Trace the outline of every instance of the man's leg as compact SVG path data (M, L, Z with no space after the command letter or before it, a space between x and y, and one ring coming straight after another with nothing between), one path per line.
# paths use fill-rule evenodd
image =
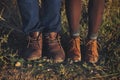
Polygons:
M18 1L18 5L20 10L21 15L23 24L23 30L28 36L28 45L24 52L23 53L23 57L28 60L34 60L40 58L42 53L42 34L40 32L42 28L41 26L40 28L40 23L41 25L39 18L39 5L38 0L16 0Z
M56 62L62 62L65 58L65 54L63 49L60 43L60 41L58 33L60 32L61 28L60 12L61 4L61 0L43 0L43 5L41 6L45 9L42 10L44 11L43 14L44 12L43 19L43 26L45 26L44 33L44 41L45 49L47 57L51 58Z
M33 32L40 31L41 30L40 26L41 22L39 16L39 4L38 0L16 0L18 1L18 5L20 10L21 15L23 24L23 31L27 34L31 33L29 32Z
M69 48L67 54L68 57L71 58L75 61L80 61L81 59L80 43L79 30L79 25L81 13L82 5L82 1L80 0L66 0L66 12L67 16L70 29L71 41L70 39Z
M61 29L61 17L60 12L61 4L61 0L42 0L43 13L43 17L42 22L43 20L43 26L45 27L44 32L46 33L51 32L55 32L59 33Z
M97 45L97 40L98 32L102 19L102 17L104 9L104 0L89 0L88 13L89 18L88 33L87 38L88 38L86 46L86 59L88 62L95 63L98 61L98 55L99 57L97 49L98 48Z

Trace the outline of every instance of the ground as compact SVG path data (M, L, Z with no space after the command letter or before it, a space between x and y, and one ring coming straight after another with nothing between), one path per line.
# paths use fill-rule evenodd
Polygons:
M72 61L68 59L62 63L55 63L51 60L46 59L46 57L44 57L38 60L34 61L25 61L21 56L20 58L19 52L25 47L26 43L25 35L26 34L22 33L21 26L21 20L17 6L15 0L1 0L0 7L0 80L120 80L120 7L119 9L120 4L119 0L104 0L106 1L104 15L103 14L103 19L99 32L98 42L99 44L99 51L100 57L98 63L94 64L86 63L83 58L82 62L75 63ZM88 22L87 13L87 0L84 0L81 22L80 23L80 27L81 47L83 55L84 57L84 48L85 40L87 29L87 20ZM67 44L69 40L68 24L66 19L64 6L63 6L61 15L62 17L62 23L61 42L63 47L66 52Z

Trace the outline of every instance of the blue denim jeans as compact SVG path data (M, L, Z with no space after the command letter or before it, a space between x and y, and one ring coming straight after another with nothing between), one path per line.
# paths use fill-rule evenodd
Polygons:
M42 10L40 9L38 0L16 0L18 1L18 5L20 10L23 26L23 31L27 34L29 34L31 32L43 32L47 33L52 32L59 32L61 29L61 23L60 14L61 0L42 0ZM42 12L42 15L39 14Z

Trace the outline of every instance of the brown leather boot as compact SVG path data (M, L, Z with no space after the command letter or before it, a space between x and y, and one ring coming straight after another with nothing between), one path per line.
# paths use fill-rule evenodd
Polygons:
M86 61L92 63L96 63L98 60L99 54L98 56L98 52L97 48L98 50L97 40L87 40L86 47Z
M36 32L32 32L34 33L30 33L28 37L28 45L24 53L24 58L27 60L35 60L40 58L42 54L42 33Z
M67 53L67 57L70 58L75 62L81 61L81 56L80 43L80 37L72 37L74 38L70 38L72 39L70 40Z
M54 61L54 62L58 63L56 62L63 62L65 58L65 54L60 42L60 39L58 38L60 38L58 34L54 32L50 32L52 33L45 34L44 38L44 42L45 48L44 46L45 50L45 54L48 58L52 58Z

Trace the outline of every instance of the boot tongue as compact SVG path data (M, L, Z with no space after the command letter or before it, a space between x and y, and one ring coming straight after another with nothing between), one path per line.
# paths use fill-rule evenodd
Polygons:
M52 40L56 39L57 33L55 32L50 32L52 33L47 33L46 32L45 37L51 39Z
M31 36L29 37L36 38L37 38L39 34L39 32L35 32L28 34Z
M53 32L52 31L49 35L49 38L53 40L56 39L57 33Z

